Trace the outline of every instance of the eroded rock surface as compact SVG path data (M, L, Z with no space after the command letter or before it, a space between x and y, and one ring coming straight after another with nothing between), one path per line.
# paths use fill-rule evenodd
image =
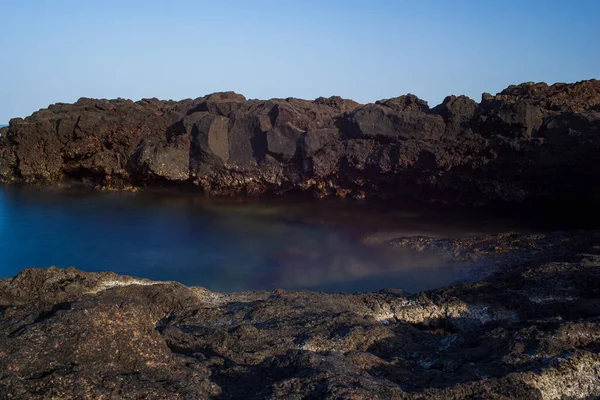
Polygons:
M363 399L526 399L597 398L600 394L600 235L594 231L539 235L507 235L460 239L404 238L393 240L393 245L442 253L458 262L506 261L492 278L412 295L395 289L363 294L332 294L281 291L267 292L217 293L167 282L154 282L106 273L85 273L75 269L27 269L14 278L0 280L0 397L17 399L52 398L68 399L97 398L223 399L316 398Z
M147 99L139 101L81 99L74 104L55 104L24 119L12 119L9 126L0 130L0 181L52 184L84 183L93 187L120 189L154 186L172 186L200 190L209 195L282 193L293 190L308 191L319 197L330 195L362 197L369 196L389 197L467 205L479 205L497 201L514 202L543 199L558 200L592 200L600 197L600 81L591 80L570 84L527 83L510 87L495 96L484 94L480 104L464 96L450 96L431 110L427 103L411 94L364 105L337 97L321 98L311 101L297 99L249 100L234 92L218 93L196 99L176 102Z

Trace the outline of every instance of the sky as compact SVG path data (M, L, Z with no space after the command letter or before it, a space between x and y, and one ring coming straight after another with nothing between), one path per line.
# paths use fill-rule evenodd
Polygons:
M600 0L517 0L487 1L476 0L366 1L282 0L144 1L0 0L0 45L3 55L0 60L0 125L13 117L24 117L55 102L73 102L81 97L141 99L147 97L170 99L196 98L212 92L232 90L251 98L296 97L312 99L321 96L338 95L364 103L411 93L427 100L431 107L441 102L446 95L467 95L479 101L483 92L496 93L509 85L528 81L567 82L600 77Z

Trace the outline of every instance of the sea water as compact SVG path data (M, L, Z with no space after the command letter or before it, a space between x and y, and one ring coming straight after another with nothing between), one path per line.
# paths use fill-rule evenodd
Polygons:
M418 235L449 237L480 235L520 228L514 221L488 219L444 212L422 211L381 203L287 197L267 198L209 198L196 194L154 193L113 193L0 186L0 277L12 277L25 267L72 266L87 271L108 271L156 280L171 280L216 291L267 290L278 288L352 292L394 288L412 292L439 287L470 278L463 266L449 265L433 253L410 251L389 245L390 240L397 237Z

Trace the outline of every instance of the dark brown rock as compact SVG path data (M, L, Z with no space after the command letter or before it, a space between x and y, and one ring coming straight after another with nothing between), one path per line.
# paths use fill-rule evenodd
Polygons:
M600 236L596 231L527 235L512 234L451 239L420 237L394 239L391 244L443 255L448 262L497 271L491 277L427 292L411 294L396 290L357 294L333 294L277 291L269 292L215 293L170 282L154 282L106 273L85 273L72 268L26 269L12 279L0 279L0 397L33 399L128 398L186 399L191 398L238 399L338 398L369 399L462 399L597 398L600 394Z
M498 135L509 137L518 137L529 138L533 136L537 136L540 128L543 122L543 114L541 109L523 100L509 101L492 98L484 98L480 106L482 110L480 117L480 121L479 132L487 136Z
M170 142L162 141L153 141L149 139L145 139L141 142L139 147L132 159L136 169L148 176L152 176L169 181L179 182L189 179L190 159L190 136L175 136Z
M293 158L297 151L300 139L302 138L305 132L291 124L293 123L288 122L282 125L279 125L270 130L266 133L267 151L270 154L280 161L287 162Z
M307 157L311 157L319 151L329 144L336 143L340 141L339 132L337 128L323 128L325 129L308 130L304 136L303 145L303 156Z
M382 105L390 108L395 111L410 111L425 112L429 111L429 107L427 102L423 100L412 94L401 96L395 98L377 101L376 104Z
M209 195L262 194L301 190L320 196L331 195L363 197L371 196L474 206L499 202L571 202L592 201L600 197L600 138L599 134L600 84L595 79L571 84L548 85L528 83L510 87L495 96L485 94L480 105L464 96L450 96L433 109L412 94L363 105L337 97L321 98L311 101L296 99L248 100L234 92L217 93L194 100L187 99L179 102L145 99L141 101L81 99L74 104L56 104L23 119L13 119L0 138L0 181L7 183L61 184L82 184L117 189L168 185L200 190Z
M512 85L498 94L497 98L501 99L509 99L522 100L528 103L549 111L564 112L582 112L597 108L600 103L600 80L592 79L587 81L581 81L574 84L558 83L550 86L545 83L537 83L530 82L517 85Z
M432 115L417 111L405 111L401 110L397 111L392 108L385 106L371 104L358 108L350 114L344 117L342 128L348 138L378 139L383 141L396 140L419 139L439 139L442 135L445 129L443 120L438 116Z
M465 135L469 135L473 133L474 123L475 123L474 119L476 115L478 104L471 99L465 96L447 96L441 104L434 108L431 112L441 115L446 122L445 138L451 138L461 134Z

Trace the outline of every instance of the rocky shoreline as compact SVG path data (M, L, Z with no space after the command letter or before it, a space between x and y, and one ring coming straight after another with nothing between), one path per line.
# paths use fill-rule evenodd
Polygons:
M0 280L0 397L19 399L51 398L270 399L280 398L391 399L600 399L600 232L596 229L534 234L507 233L480 237L436 238L419 236L396 238L389 245L438 255L448 262L487 272L472 282L414 294L392 289L372 293L330 294L302 291L218 293L173 282L158 282L106 273L89 273L70 268L26 269L14 278ZM148 99L138 101L81 99L74 104L56 104L0 129L0 184L83 185L98 189L135 190L142 188L195 190L205 195L257 195L301 192L324 196L376 197L457 206L519 207L524 204L545 204L559 219L600 201L600 81L592 80L568 84L527 83L509 87L496 95L483 94L480 104L464 96L450 96L433 109L412 94L364 105L342 98L249 100L231 91L177 102ZM576 206L561 210L562 203Z
M218 93L192 100L168 101L149 99L138 101L81 99L74 104L55 104L24 119L12 119L8 127L0 129L0 182L54 185L84 184L91 187L123 190L147 187L166 187L200 191L207 195L255 195L296 191L308 192L318 197L333 195L361 198L372 196L472 206L501 202L546 201L593 201L600 198L600 80L590 80L569 84L527 83L511 86L494 96L484 93L480 104L464 96L450 96L433 109L413 94L362 105L339 97L319 98L313 101L295 99L249 100L234 92Z
M26 269L13 279L0 279L0 397L17 399L148 398L175 399L198 398L232 399L236 398L445 399L487 398L492 399L588 399L600 397L600 235L595 230L532 235L507 234L476 238L438 239L421 237L396 239L389 244L445 254L458 262L466 261L501 264L497 272L487 279L416 294L394 290L357 294L335 294L278 291L268 292L217 293L172 282L155 282L107 273L86 273L72 268Z

